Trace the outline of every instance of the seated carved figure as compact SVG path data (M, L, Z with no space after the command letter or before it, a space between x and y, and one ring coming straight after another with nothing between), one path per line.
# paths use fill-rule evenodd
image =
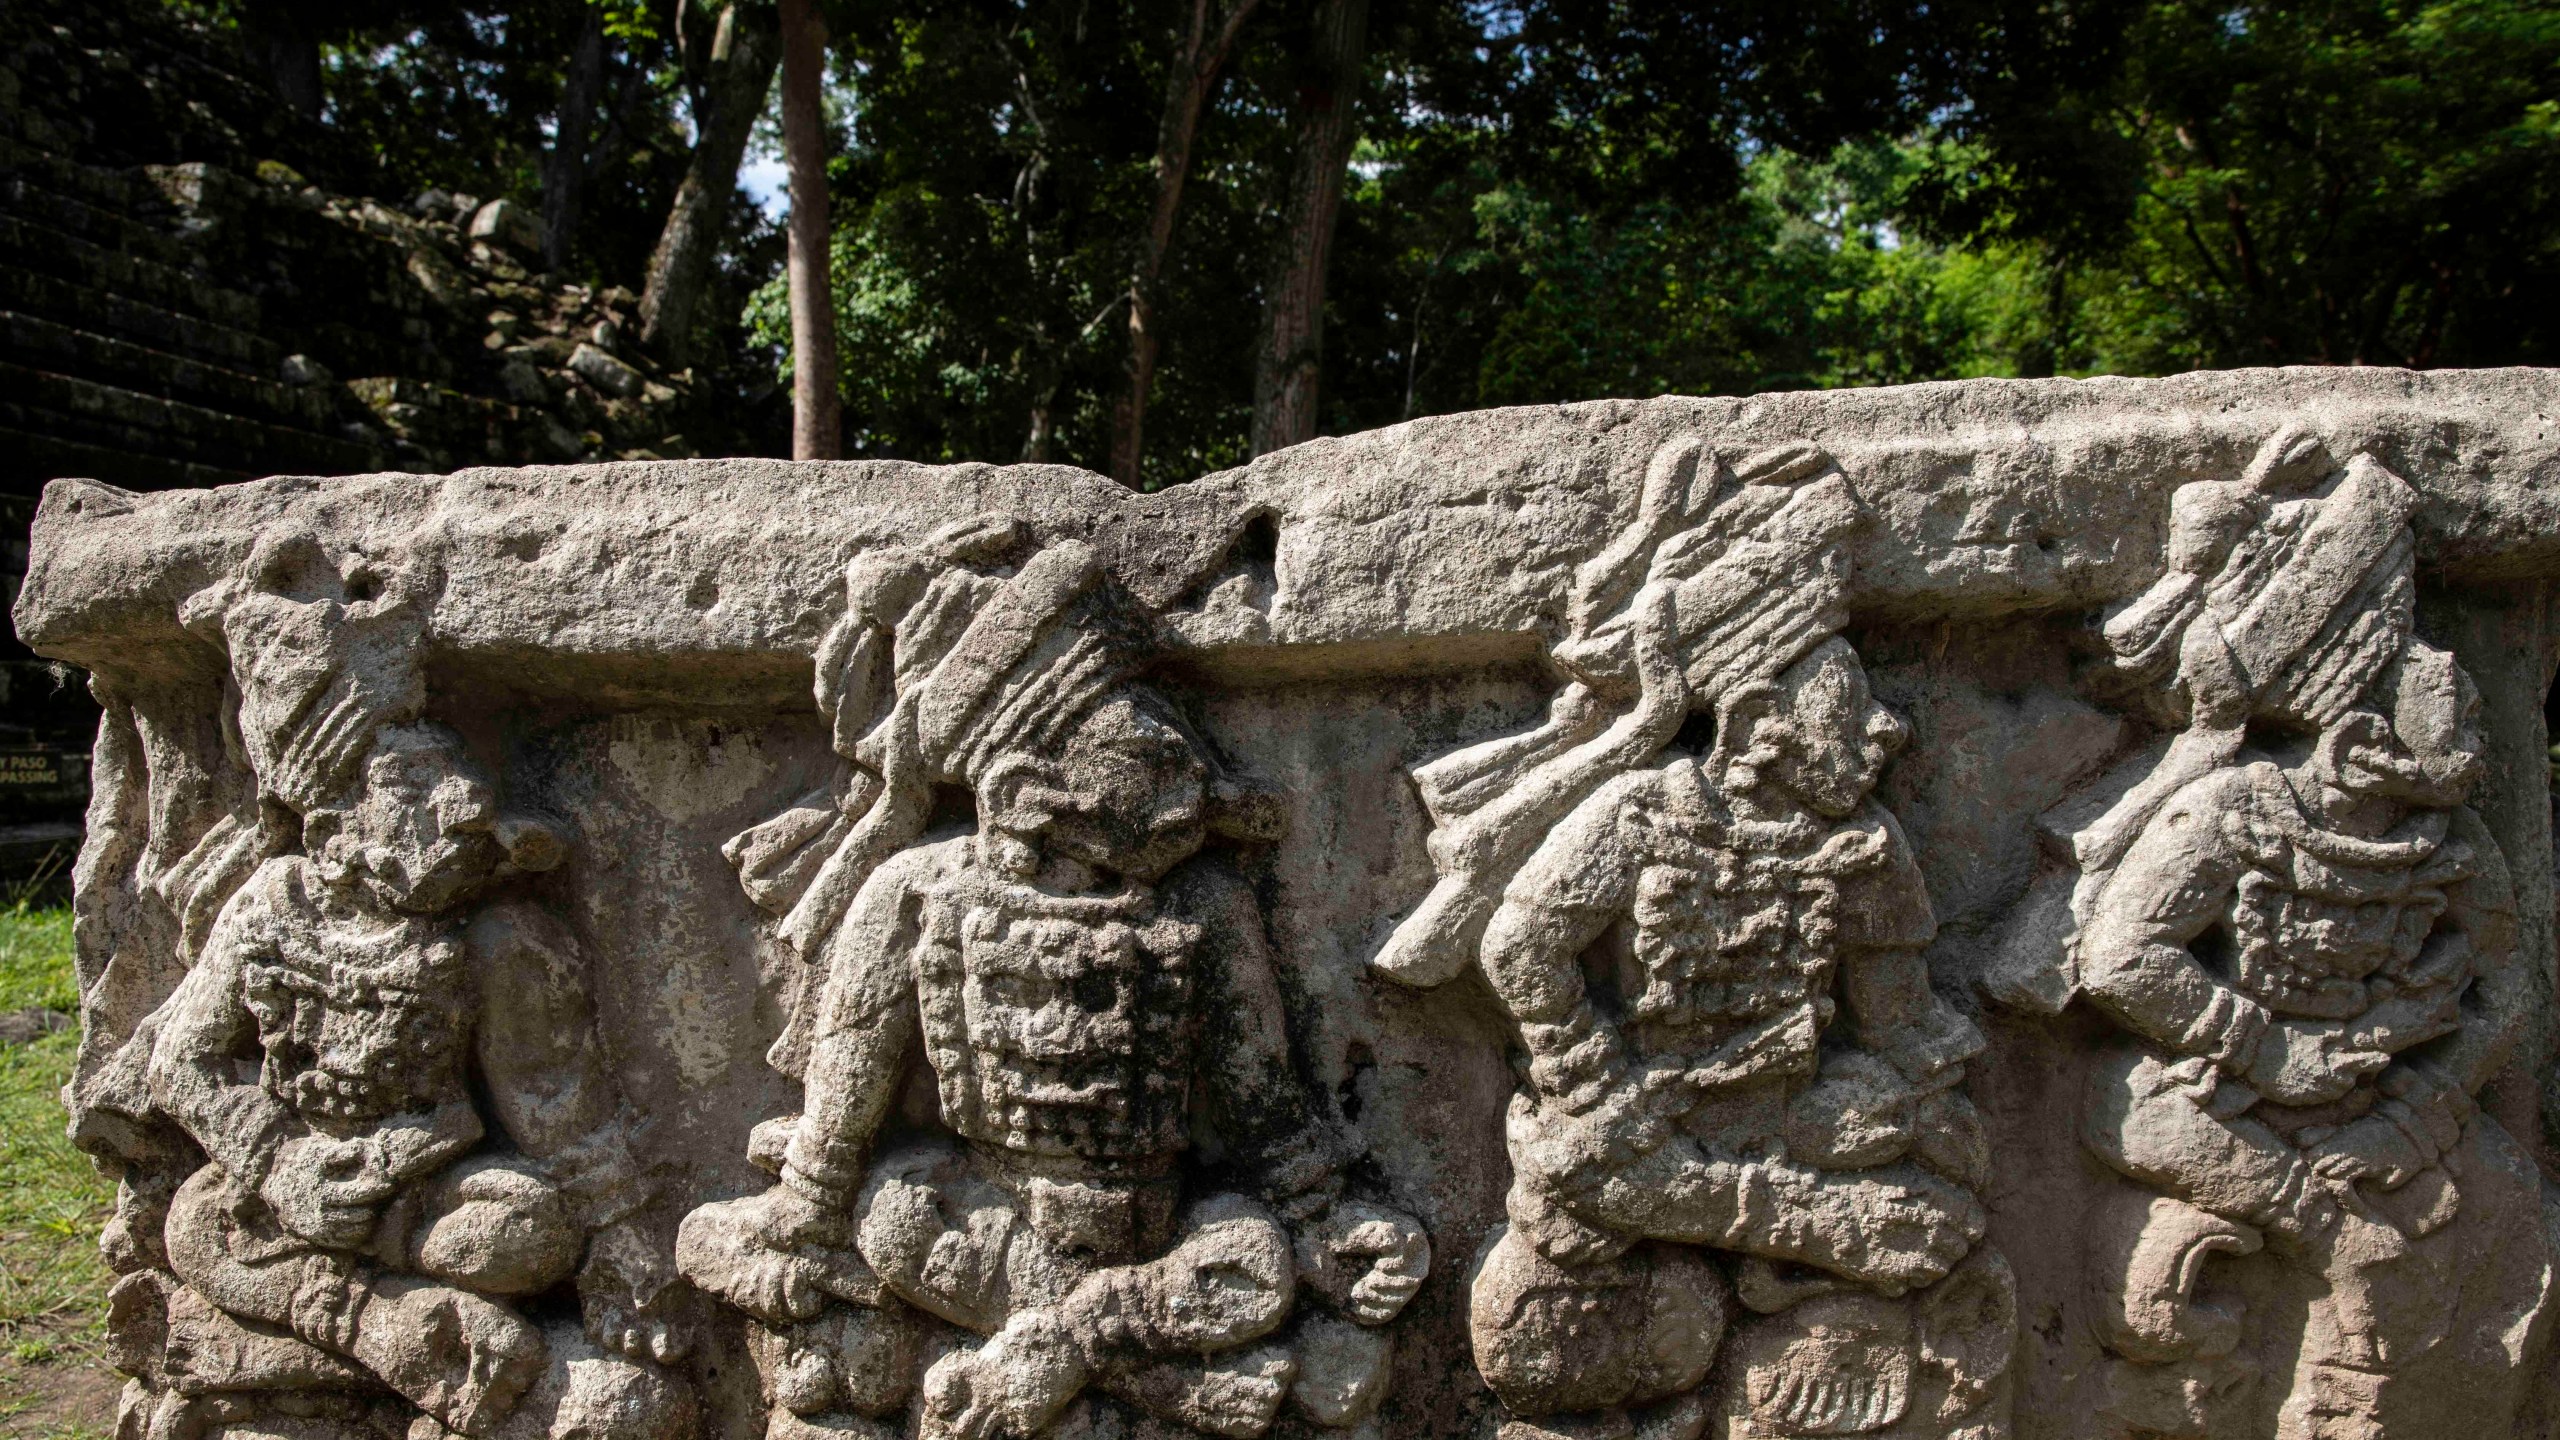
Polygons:
M1985 1217L1969 1190L1988 1177L1981 1122L1955 1087L1980 1038L1928 990L1917 956L1935 927L1899 827L1864 797L1902 727L1870 699L1855 657L1835 640L1781 674L1756 713L1736 709L1712 754L1621 777L1580 805L1514 879L1484 938L1486 971L1521 1027L1532 1087L1512 1103L1513 1225L1477 1294L1479 1356L1498 1395L1539 1373L1554 1328L1520 1320L1503 1268L1562 1279L1581 1269L1609 1289L1623 1267L1679 1265L1649 1241L1696 1245L1747 1257L1738 1296L1747 1307L1818 1313L1823 1293L1893 1296L1942 1281L1981 1237ZM1763 1383L1830 1386L1821 1397L1746 1395L1737 1407L1768 1423L1748 1434L1885 1433L1913 1407L1908 1344L1884 1343L1891 1365L1825 1355L1821 1378ZM1946 1419L1972 1411L1982 1392L1948 1367ZM1684 1387L1634 1386L1616 1404L1674 1399ZM1764 784L1732 786L1733 760L1751 751ZM1686 1384L1703 1379L1721 1321L1689 1343L1706 1343ZM1907 1343L1911 1328L1898 1317L1824 1324L1871 1324ZM1697 1270L1702 1296L1727 1289L1713 1268ZM2004 1290L2006 1277L1967 1276L1964 1287ZM1781 1372L1817 1363L1798 1355L1770 1362ZM1595 1003L1593 978L1614 1003Z
M382 725L341 789L302 816L303 853L266 860L224 906L193 969L159 1014L149 1073L156 1103L208 1157L169 1204L164 1249L180 1288L162 1296L170 1394L321 1391L396 1394L420 1414L408 1435L675 1437L691 1425L687 1389L652 1363L676 1350L663 1323L641 1311L673 1275L630 1218L649 1197L594 1036L573 936L541 911L517 900L471 905L493 875L557 863L559 842L543 829L500 820L491 790L455 734L429 723ZM536 1325L513 1306L576 1278L591 1329L609 1355L571 1325Z
M2363 456L2338 473L2315 439L2279 434L2244 481L2193 484L2179 495L2171 574L2108 629L2128 670L2173 671L2191 709L2188 726L2103 818L2074 837L2083 867L2066 979L2123 1029L2093 1068L2085 1136L2094 1153L2129 1182L2102 1217L2090 1271L2097 1335L2120 1359L2103 1402L2125 1433L2188 1435L2270 1425L2284 1439L2453 1434L2457 1418L2502 1430L2516 1402L2516 1347L2547 1301L2547 1284L2517 1254L2546 1252L2543 1187L2522 1150L2473 1099L2506 1060L2532 999L2515 949L2515 901L2499 848L2465 800L2482 771L2473 687L2450 655L2414 637L2407 486ZM2265 1249L2274 1267L2234 1291L2203 1260Z
M1412 968L1447 936L1481 924L1478 959L1526 1049L1526 1086L1510 1106L1511 1222L1476 1277L1472 1314L1478 1364L1526 1435L1637 1433L1686 1440L1713 1416L1718 1436L1979 1435L2001 1422L2015 1301L2006 1267L1979 1243L1989 1155L1981 1119L1957 1088L1982 1037L1930 990L1921 952L1936 933L1931 907L1899 825L1868 797L1906 727L1872 697L1862 664L1836 630L1846 574L1837 543L1858 515L1845 484L1817 454L1782 453L1744 466L1748 484L1683 534L1679 467L1699 468L1695 445L1667 450L1649 480L1640 544L1614 548L1581 576L1580 630L1556 655L1583 683L1558 703L1554 738L1510 737L1435 763L1420 776L1447 829L1433 844L1445 878L1380 963ZM1702 711L1715 727L1701 754L1664 754L1684 720ZM1616 688L1626 709L1605 733L1574 712ZM1596 597L1635 592L1614 618L1598 620Z
M920 1379L926 1431L962 1437L1039 1434L1089 1387L1177 1425L1236 1438L1266 1433L1290 1397L1317 1423L1354 1424L1374 1406L1385 1379L1384 1331L1425 1276L1429 1247L1411 1219L1343 1195L1344 1149L1297 1081L1257 903L1237 872L1205 846L1220 801L1199 745L1158 693L1130 678L1108 591L1084 547L1064 543L1001 578L901 551L856 563L850 611L827 653L889 668L901 681L890 715L854 754L879 771L855 787L863 815L830 859L895 850L848 886L847 913L821 930L825 976L807 1043L803 1113L760 1128L754 1150L779 1181L761 1194L698 1208L681 1228L677 1260L691 1280L754 1316L776 1438L856 1425L903 1408L935 1322L978 1339L952 1347ZM926 778L969 788L976 830L919 843L923 806L896 820L906 789ZM933 1079L933 1116L920 1126L894 1114L920 1061ZM821 696L859 712L873 677L859 675ZM1214 1186L1190 1154L1213 1139L1221 1158Z

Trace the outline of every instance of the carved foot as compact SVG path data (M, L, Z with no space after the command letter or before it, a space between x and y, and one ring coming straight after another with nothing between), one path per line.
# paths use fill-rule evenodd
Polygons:
M848 1218L787 1185L778 1185L758 1195L701 1206L690 1213L678 1228L676 1267L694 1285L774 1327L816 1318L830 1294L860 1304L877 1295L877 1281L853 1252L853 1234Z
M920 1440L985 1440L995 1435L1031 1436L1045 1428L1084 1387L1091 1375L1080 1350L1054 1316L1040 1310L1017 1314L999 1334L975 1349L954 1350L932 1366L923 1380Z
M450 1287L392 1276L377 1287L361 1312L353 1355L385 1383L452 1430L471 1437L489 1433L543 1371L548 1350L540 1332L500 1305Z
M1978 1202L1961 1188L1914 1168L1900 1166L1840 1176L1789 1169L1764 1172L1767 1194L1746 1197L1736 1248L1827 1269L1891 1295L1941 1279L1982 1237L1988 1220Z
M1105 1388L1163 1419L1230 1440L1250 1440L1271 1430L1298 1370L1295 1360L1284 1350L1268 1346L1208 1359L1161 1362L1111 1380Z

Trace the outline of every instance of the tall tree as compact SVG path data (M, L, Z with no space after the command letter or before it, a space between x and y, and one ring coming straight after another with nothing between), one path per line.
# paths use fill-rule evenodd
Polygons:
M1295 103L1293 165L1273 273L1267 287L1255 363L1251 446L1258 454L1307 440L1317 433L1325 306L1331 253L1346 171L1357 134L1357 117L1367 58L1368 0L1318 0Z
M1110 459L1112 477L1133 488L1140 483L1146 418L1161 341L1156 312L1202 121L1247 20L1258 7L1259 0L1231 0L1217 8L1208 0L1191 0L1187 28L1167 68L1157 148L1150 165L1154 195L1127 291L1129 348L1125 389L1115 412Z
M558 274L566 270L588 197L601 175L623 158L634 135L629 120L650 86L649 65L639 49L658 37L644 10L622 10L599 0L586 0L563 78L552 136L541 165L543 250L546 269Z
M593 124L605 78L606 58L603 8L590 5L578 31L562 83L551 143L543 157L541 169L543 251L545 268L554 272L564 269L586 182L591 172L589 151Z
M708 40L684 45L696 128L696 141L650 262L640 305L643 341L681 362L693 347L697 304L709 279L746 146L771 89L782 47L776 12L770 5L731 0L720 9Z
M823 113L823 77L827 42L824 24L812 0L780 0L782 55L782 124L790 189L787 272L789 288L794 386L793 459L833 459L841 456L842 434L834 303L831 282L832 233Z

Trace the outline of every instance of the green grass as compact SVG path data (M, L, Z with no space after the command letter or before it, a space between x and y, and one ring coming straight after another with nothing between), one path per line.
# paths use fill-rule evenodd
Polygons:
M0 1045L0 1351L22 1361L41 1358L21 1351L58 1345L71 1335L95 1333L108 1276L96 1253L96 1238L114 1189L64 1137L65 1119L58 1093L71 1072L78 1036L67 1029L22 1045ZM31 909L21 905L0 911L0 1013L35 1006L76 1014L77 992L72 970L71 917L68 909Z
M98 1233L114 1189L68 1141L59 1090L72 1072L78 1038L76 1030L64 1030L24 1044L0 1044L0 1432L33 1440L104 1440L105 1432L65 1411L65 1395L92 1394L116 1381L102 1370L103 1302L111 1276L97 1255ZM34 908L19 897L0 894L0 1013L38 1006L76 1015L77 991L72 962L71 914L67 908Z

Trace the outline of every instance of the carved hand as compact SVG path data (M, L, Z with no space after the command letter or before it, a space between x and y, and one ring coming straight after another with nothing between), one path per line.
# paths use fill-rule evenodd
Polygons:
M2323 1178L2342 1183L2372 1181L2386 1191L2400 1187L2459 1143L2475 1104L2459 1087L2407 1064L2387 1070L2380 1085L2387 1097L2369 1114L2339 1129L2336 1134L2311 1149L2313 1169Z
M2346 1125L2310 1152L2314 1172L2323 1179L2345 1185L2370 1180L2386 1190L2397 1188L2413 1177L2429 1160L2398 1125L2376 1113Z
M675 1264L629 1219L603 1227L593 1235L578 1281L588 1333L598 1344L634 1360L671 1363L684 1357L693 1341L675 1315L681 1296Z
M331 1248L354 1248L369 1238L379 1218L379 1209L397 1190L381 1147L370 1137L344 1139L308 1134L289 1139L279 1148L259 1192L286 1230Z
M2349 1033L2333 1025L2280 1020L2269 1026L2244 1077L2262 1095L2280 1104L2299 1105L2324 1103L2346 1095L2358 1080L2378 1072L2391 1062L2388 1053L2356 1047Z
M1401 1313L1429 1274L1431 1259L1428 1237L1421 1224L1394 1210L1355 1201L1343 1201L1299 1236L1296 1248L1300 1278L1350 1316L1366 1325L1383 1325Z

